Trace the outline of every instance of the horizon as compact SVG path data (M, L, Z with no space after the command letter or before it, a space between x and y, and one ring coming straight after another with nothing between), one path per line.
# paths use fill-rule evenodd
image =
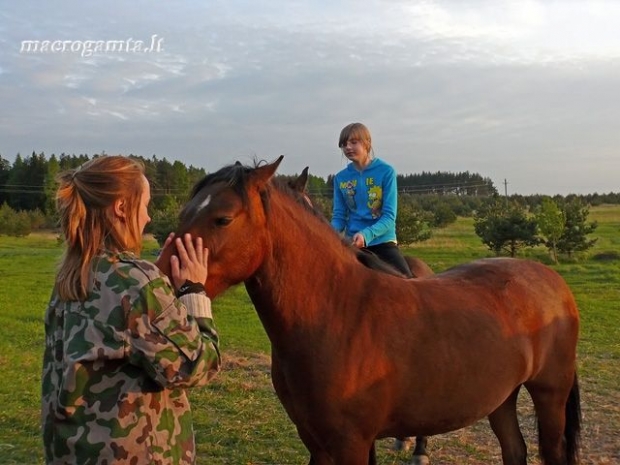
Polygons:
M497 194L501 196L510 196L514 195L523 196L547 196L551 197L558 196L565 197L573 195L581 196L604 195L612 195L619 194L620 191L599 192L558 194L548 194L534 193L528 194L512 193L508 192L509 181L505 180L499 186L490 178L482 173L465 170L463 171L435 171L433 172L425 171L414 173L397 173L397 177L401 176L406 177L406 176L427 174L431 175L438 175L442 174L455 175L467 173L471 175L477 175L481 177L483 181L491 181L493 187L497 190ZM59 158L64 155L71 157L86 156L89 160L95 156L106 155L112 155L107 153L90 155L88 154L70 154L63 152L60 154L53 153L48 155L43 152L37 152L35 151L26 156L19 154L23 159L30 158L34 153L37 157L42 154L47 162L53 156ZM439 188L447 188L445 183L441 184L431 184L415 186L417 190L405 193L425 195ZM161 161L165 160L172 164L177 161L183 163L186 168L205 169L191 164L187 164L181 160L169 159L166 157L158 157L156 153L148 157L135 154L122 155L125 156L134 156L149 160L154 157L157 161ZM331 173L326 176L321 176L313 173L309 170L309 176L320 178L327 184L328 178L336 173ZM300 172L286 173L276 172L276 175L289 176L298 176L301 171ZM13 165L18 154L11 160L5 157L0 150L0 159L4 158ZM466 188L471 186L457 183L454 187ZM205 170L205 174L211 173L226 165L223 165L211 171ZM255 160L256 162L261 161L271 162L275 160ZM314 193L311 188L309 193Z

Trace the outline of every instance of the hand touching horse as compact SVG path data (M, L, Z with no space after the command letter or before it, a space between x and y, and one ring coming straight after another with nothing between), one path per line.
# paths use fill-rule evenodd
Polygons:
M462 265L428 278L407 280L365 267L329 227L291 194L290 189L271 180L281 160L261 167L227 166L201 180L181 215L180 231L202 236L210 252L209 276L205 285L211 298L233 285L243 281L272 344L272 360L279 369L274 388L310 454L312 465L363 465L375 463L373 442L378 438L438 434L461 428L487 416L500 445L504 465L526 465L527 449L518 425L515 401L523 385L531 394L539 424L539 451L544 465L576 465L580 424L579 392L576 370L576 349L579 327L578 311L570 289L556 272L537 262L512 259L485 259Z

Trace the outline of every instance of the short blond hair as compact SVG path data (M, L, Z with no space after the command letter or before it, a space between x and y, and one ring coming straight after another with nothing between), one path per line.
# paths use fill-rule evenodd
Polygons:
M363 142L369 154L372 149L372 144L370 130L363 124L358 122L356 123L352 123L344 127L341 131L338 144L339 148L343 148L346 144L348 140L352 138L359 140Z

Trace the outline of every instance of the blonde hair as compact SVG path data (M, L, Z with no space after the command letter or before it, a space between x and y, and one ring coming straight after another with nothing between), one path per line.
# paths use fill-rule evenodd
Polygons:
M138 217L143 187L141 177L144 173L144 166L140 161L122 156L98 156L76 169L63 172L58 175L59 187L56 196L56 203L66 247L60 263L56 279L57 291L61 299L66 301L83 300L87 297L88 278L92 259L103 250L140 252L142 240L138 221ZM114 208L116 200L123 200L127 220L121 223L114 213Z
M352 138L363 142L369 154L370 154L372 150L372 146L371 135L369 130L364 124L360 123L351 123L342 129L340 134L338 146L341 149L346 146L348 140Z

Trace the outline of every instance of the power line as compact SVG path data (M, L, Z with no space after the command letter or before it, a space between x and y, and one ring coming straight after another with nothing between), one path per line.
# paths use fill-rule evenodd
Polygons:
M467 184L449 183L433 185L429 184L422 186L405 186L397 188L400 194L424 194L441 193L459 191L468 191L481 188L491 188L490 184L484 183ZM0 186L0 193L15 194L47 194L49 191L49 187L46 191L45 186L25 185L17 185L13 184L9 185ZM189 189L169 188L168 189L151 187L151 195L158 197L159 196L183 194L189 193ZM334 188L328 187L312 188L308 189L309 194L314 195L324 195L332 192Z
M402 194L408 194L441 193L459 191L471 191L471 190L483 188L491 190L493 186L485 182L460 183L455 182L453 183L425 184L424 185L406 186L398 187L398 192ZM324 188L310 188L308 190L311 195L322 195L333 191L332 187L326 187Z

